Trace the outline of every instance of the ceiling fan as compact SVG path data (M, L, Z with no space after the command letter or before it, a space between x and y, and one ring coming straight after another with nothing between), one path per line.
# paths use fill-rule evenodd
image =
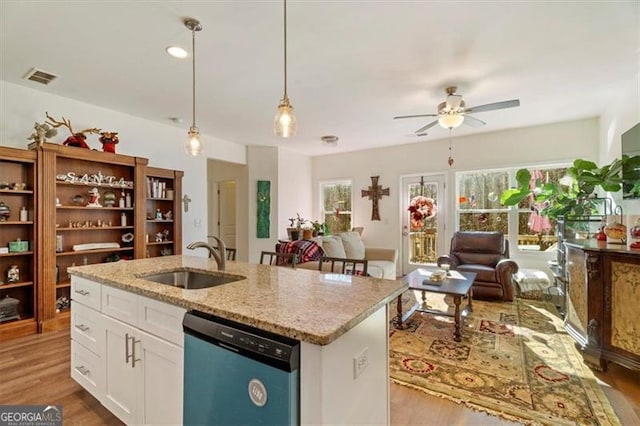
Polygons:
M417 136L423 136L427 135L426 130L438 124L445 128L451 129L456 128L463 124L473 127L479 127L485 125L485 122L467 114L503 109L520 106L520 101L517 99L493 103L467 108L466 107L461 95L456 94L457 87L452 86L445 89L447 96L446 101L439 104L437 114L426 114L397 116L393 119L415 118L422 117L438 117L436 120L422 127L415 132Z

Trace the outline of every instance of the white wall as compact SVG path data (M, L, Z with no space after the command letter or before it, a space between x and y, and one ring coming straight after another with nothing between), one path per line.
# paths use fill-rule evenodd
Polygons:
M319 211L318 198L318 182L335 178L353 178L354 201L353 208L354 226L365 226L363 238L368 247L394 247L400 250L401 238L401 217L407 206L401 206L399 193L400 177L404 175L427 173L444 173L448 178L447 195L446 235L447 247L455 224L453 212L455 189L455 172L493 168L516 167L540 164L552 164L571 161L576 158L598 159L599 122L597 118L588 119L494 132L452 139L453 156L455 160L454 167L450 169L447 163L449 140L443 139L349 153L316 157L312 158L313 202L314 213ZM370 221L371 201L360 196L360 189L366 189L371 183L370 177L380 175L379 185L391 188L390 197L383 197L379 203L381 221ZM546 258L536 262L528 257L521 262L523 267L546 268Z
M312 190L311 167L311 157L306 156L281 148L278 151L278 184L279 188L278 207L278 239L288 239L287 231L286 229L289 225L289 218L296 217L296 213L299 213L301 217L307 220L319 219L322 217L312 211Z
M274 251L279 230L277 218L278 218L278 199L279 195L278 176L278 148L265 146L247 146L247 153L248 177L248 189L247 193L249 210L248 225L248 261L252 263L259 263L260 251ZM269 238L257 238L257 182L258 180L271 181L270 228Z
M599 154L600 164L606 164L622 156L621 145L621 134L640 122L640 71L636 77L628 82L626 90L600 119L600 149ZM640 199L630 200L622 200L620 192L613 194L609 194L614 200L622 206L625 215L636 215L640 214Z
M203 135L205 143L205 156L194 158L184 153L183 146L186 137L187 127L181 128L163 124L40 91L0 81L0 145L26 149L28 142L27 137L33 130L34 121L44 122L46 111L59 120L62 115L71 120L74 128L78 130L91 127L98 127L107 130L119 132L120 143L116 147L117 153L148 158L150 165L158 167L184 170L183 192L191 197L192 201L187 212L183 213L183 250L189 242L200 240L206 241L207 229L207 157L238 163L246 164L246 150L244 146ZM97 140L97 135L90 135L87 142L92 148L101 149L101 145ZM60 130L58 135L51 139L61 144L68 135L65 130ZM200 250L191 253L202 256L207 255L206 251Z

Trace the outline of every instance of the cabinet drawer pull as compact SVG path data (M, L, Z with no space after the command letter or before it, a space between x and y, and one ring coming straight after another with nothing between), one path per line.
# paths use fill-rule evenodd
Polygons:
M90 330L90 327L86 326L83 324L79 324L75 326L75 327L83 332L88 332L86 331Z
M85 296L90 294L90 292L86 290L80 289L79 290L75 290L75 293Z
M81 374L85 376L90 373L90 370L86 368L83 366L76 366L76 370L80 372Z

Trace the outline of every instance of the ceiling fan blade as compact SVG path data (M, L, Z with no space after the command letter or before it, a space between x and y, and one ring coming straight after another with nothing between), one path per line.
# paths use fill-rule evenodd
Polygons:
M413 115L397 116L393 117L393 119L415 118L424 117L436 117L439 115L437 114L421 114L417 115Z
M464 118L463 124L468 125L472 127L479 127L483 126L487 123L483 121L471 116L465 115Z
M434 126L438 123L438 120L436 120L424 126L416 131L415 133L418 135L425 132L425 131Z
M487 111L496 110L520 106L520 101L517 99L513 100L505 101L488 104L467 108L465 110L466 113L474 113Z
M462 100L462 96L460 95L448 95L446 99L446 106L448 110L456 110L460 107Z

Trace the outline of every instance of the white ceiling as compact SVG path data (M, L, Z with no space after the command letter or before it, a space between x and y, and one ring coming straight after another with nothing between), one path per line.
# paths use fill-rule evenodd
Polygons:
M521 100L521 107L474 114L488 124L477 130L464 126L454 131L454 136L596 116L604 112L631 79L638 79L640 50L640 1L549 2L461 1L288 1L289 95L298 120L298 135L291 140L273 137L273 117L283 90L283 10L281 1L0 1L0 79L171 125L167 117L182 116L185 134L191 120L191 62L170 57L163 51L169 44L180 44L190 50L191 34L181 23L186 16L200 19L205 29L196 35L197 81L197 123L202 133L242 144L277 145L311 155L318 155L445 138L449 131L434 126L424 138L412 134L431 119L392 120L393 116L436 112L437 104L445 99L444 87L456 84L468 107L516 98ZM22 79L33 66L61 76L48 87ZM340 136L338 147L322 146L321 135ZM98 116L92 126L101 127Z

